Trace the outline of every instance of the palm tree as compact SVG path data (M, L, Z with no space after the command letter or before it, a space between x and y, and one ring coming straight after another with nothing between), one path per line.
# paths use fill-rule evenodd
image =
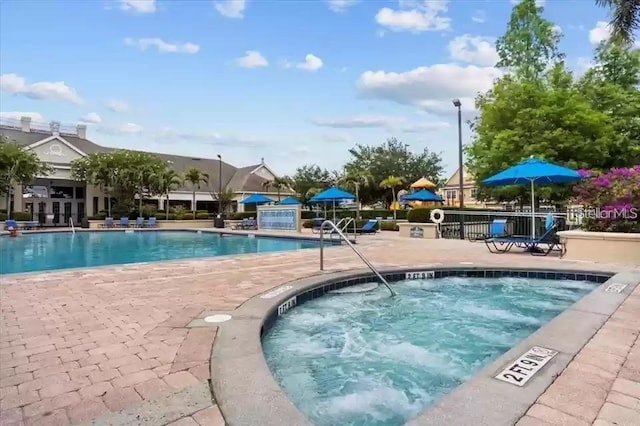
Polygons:
M611 26L612 28L612 35L614 39L627 44L632 44L634 40L634 31L640 29L640 0L595 0L598 6L609 8L612 14Z
M276 177L271 181L271 185L277 192L278 202L282 201L281 200L281 191L285 189L290 189L291 183L290 179L289 179L285 177Z
M166 219L170 218L169 217L169 193L182 183L180 176L173 169L167 168L153 176L153 185L156 192L160 195L166 197L166 210L165 208Z
M341 178L342 183L349 187L353 187L355 191L356 199L356 216L358 220L360 217L360 205L359 194L360 188L369 187L373 181L373 177L369 171L361 170L351 171Z
M395 203L396 199L396 194L395 189L399 187L403 184L403 178L398 177L394 176L389 176L381 182L380 185L383 188L392 190L392 203ZM394 210L393 208L394 222L397 218L395 208Z
M193 219L195 219L196 213L196 190L201 188L201 183L208 184L209 179L209 175L203 172L196 168L192 167L187 170L184 176L184 181L190 183L192 187L192 209Z

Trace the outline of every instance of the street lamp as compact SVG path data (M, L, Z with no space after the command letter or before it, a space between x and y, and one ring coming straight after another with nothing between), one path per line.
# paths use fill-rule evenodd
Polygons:
M465 227L464 218L464 197L463 158L462 135L462 126L461 103L460 99L453 99L453 105L457 108L458 118L458 145L459 151L458 155L459 171L459 207L460 211L459 215L460 237L461 240L464 240L465 236L464 227Z
M222 203L221 199L222 187L222 158L220 154L218 154L217 157L219 160L219 181L218 202L218 216L222 215Z

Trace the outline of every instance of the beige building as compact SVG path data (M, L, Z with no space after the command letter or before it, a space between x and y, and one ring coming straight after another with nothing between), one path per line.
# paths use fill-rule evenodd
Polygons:
M11 196L12 211L32 213L33 220L53 224L67 224L70 218L77 222L86 216L92 216L107 209L108 201L107 195L97 187L73 180L71 176L71 162L89 154L113 151L115 149L99 145L87 139L86 135L87 125L80 124L73 128L61 129L58 123L47 125L32 123L30 117L22 117L20 121L3 120L0 124L0 134L4 135L8 140L21 146L25 149L36 153L39 158L52 166L54 172L47 176L40 176L28 186L19 185L13 188ZM244 206L240 201L258 192L277 201L277 194L265 184L277 176L264 162L244 167L237 167L217 159L200 158L161 154L156 154L168 162L176 172L182 173L193 166L209 174L209 183L196 192L196 209L217 212L217 202L214 198L219 189L220 167L222 174L222 189L231 189L236 196L232 204L233 211L243 211ZM186 184L169 194L170 206L182 205L192 210L192 189ZM154 197L144 202L155 201L160 211L167 207L165 197ZM282 197L293 195L290 191L281 192ZM5 208L6 200L0 205Z
M449 177L444 186L440 189L439 194L444 200L444 206L459 206L460 202L459 168ZM487 203L476 200L477 188L475 179L465 168L463 178L463 201L465 207L487 207Z

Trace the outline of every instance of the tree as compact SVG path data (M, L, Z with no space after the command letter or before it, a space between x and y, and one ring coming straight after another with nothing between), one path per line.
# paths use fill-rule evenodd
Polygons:
M228 208L232 203L235 196L235 192L231 188L227 188L222 190L222 192L218 193L211 193L212 197L218 201L219 205L220 213L225 214Z
M135 196L139 196L139 206L140 210L144 196L152 196L154 192L152 176L167 168L167 163L159 157L150 153L127 150L115 150L107 153L94 153L80 159L74 160L71 164L71 173L74 179L98 186L108 194L108 215L111 216L112 210L111 199L114 195L123 213L129 213L135 204Z
M192 167L185 172L184 179L185 182L189 182L192 188L192 209L193 219L195 219L196 213L196 190L200 189L202 183L207 184L209 179L209 175L196 168Z
M560 38L560 33L554 29L554 25L542 17L543 8L537 6L536 0L521 0L513 9L506 33L496 41L496 49L500 58L497 66L507 68L511 71L516 79L532 81L538 80L546 70L559 62L564 57L558 50L558 45Z
M323 169L316 165L305 165L298 168L292 178L292 188L300 198L300 200L306 205L311 196L321 191L316 192L311 195L313 189L324 188L330 185L331 177L331 173L324 169Z
M277 191L278 202L282 201L281 200L281 191L283 190L290 189L291 183L290 179L286 177L274 177L274 179L267 181L263 183L263 187L267 193L269 188L273 188Z
M609 8L612 14L611 26L612 28L612 35L615 40L622 42L628 45L632 44L634 40L634 31L640 29L640 0L595 0L599 6Z
M165 196L166 200L165 218L169 219L169 207L170 205L169 194L181 184L182 184L182 179L174 170L167 167L167 168L156 173L152 178L154 187L158 195Z
M360 188L365 188L370 187L373 181L373 177L370 172L361 170L355 170L350 173L345 174L341 179L341 183L345 185L349 188L353 188L355 190L356 200L356 218L360 219L360 200L359 196Z
M389 176L383 180L380 184L381 187L385 189L391 189L392 193L392 203L396 203L396 189L403 184L403 179L399 177L393 176ZM396 210L394 207L393 212L394 216L393 216L396 221Z
M52 172L52 168L47 164L40 161L36 153L22 149L19 145L9 142L6 137L0 134L0 194L6 195L7 218L11 218L12 211L10 202L13 185L24 185L29 183L39 176L46 176Z
M443 171L442 162L440 155L432 152L425 148L423 152L415 153L408 150L406 145L395 138L390 138L383 144L374 146L358 145L350 150L351 158L344 168L345 174L349 175L358 172L370 173L374 182L380 182L389 176L399 176L408 182L413 182L423 177L440 184ZM361 201L366 204L388 198L388 192L376 185L361 188L359 195Z

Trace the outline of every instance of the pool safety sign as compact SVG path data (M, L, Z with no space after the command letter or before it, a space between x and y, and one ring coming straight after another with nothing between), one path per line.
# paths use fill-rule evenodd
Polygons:
M297 297L295 296L289 299L278 307L278 316L280 316L287 312L290 309L296 306L297 302Z
M609 292L620 293L628 286L625 284L617 283L613 283L606 287L605 292Z
M523 386L545 365L559 353L550 349L534 346L498 374L495 378L502 381L519 386Z

